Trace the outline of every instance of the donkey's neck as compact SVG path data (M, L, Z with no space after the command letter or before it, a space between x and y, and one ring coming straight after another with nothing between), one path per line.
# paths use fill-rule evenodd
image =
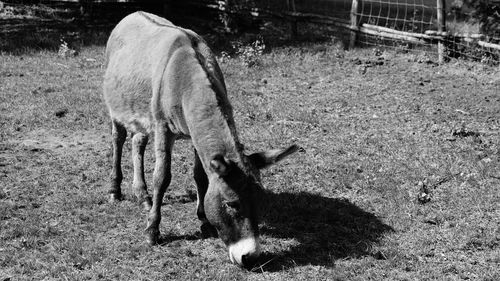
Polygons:
M190 93L185 93L182 104L186 120L191 138L206 171L209 172L209 162L217 155L221 155L231 160L241 167L245 167L242 146L239 141L235 127L232 108L227 97L226 89L222 73L213 54L203 40L197 36L189 35L194 53L194 58L196 61L193 71L197 75L191 75Z
M185 116L190 133L191 138L206 171L208 172L209 162L217 155L221 155L231 160L240 166L243 166L243 157L242 146L239 141L233 119L232 109L224 93L218 93L211 84L203 89L198 89L183 104Z

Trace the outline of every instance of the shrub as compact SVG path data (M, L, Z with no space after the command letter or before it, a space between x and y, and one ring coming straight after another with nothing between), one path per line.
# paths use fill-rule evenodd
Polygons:
M463 0L464 4L469 7L473 10L472 16L479 21L481 28L481 33L485 34L489 36L500 37L500 0Z

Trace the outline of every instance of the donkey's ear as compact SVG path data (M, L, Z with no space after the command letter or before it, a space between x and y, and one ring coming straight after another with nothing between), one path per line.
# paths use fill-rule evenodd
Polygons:
M221 155L216 155L210 162L210 166L218 175L223 176L227 175L229 171L229 166L230 168L229 162Z
M276 149L263 152L254 153L248 156L249 160L254 164L256 168L261 169L271 165L281 160L297 151L301 149L298 145L293 145L285 149Z

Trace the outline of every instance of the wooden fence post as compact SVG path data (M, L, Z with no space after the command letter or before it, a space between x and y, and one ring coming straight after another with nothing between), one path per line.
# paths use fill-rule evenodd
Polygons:
M357 37L358 27L359 29L358 22L359 4L359 0L352 0L352 3L350 17L350 38L349 49L351 49L355 47Z
M444 36L446 31L446 17L445 0L437 0L437 28L441 38L443 38L438 40L438 61L441 65L445 60L446 46L444 40L446 40L446 36Z

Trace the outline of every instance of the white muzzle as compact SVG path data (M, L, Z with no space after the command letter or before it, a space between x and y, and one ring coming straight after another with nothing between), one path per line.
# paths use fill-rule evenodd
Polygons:
M242 263L245 257L249 260L254 260L261 254L260 243L259 238L253 237L248 237L243 239L233 244L229 245L229 254L231 262L236 263L239 265L248 266Z

